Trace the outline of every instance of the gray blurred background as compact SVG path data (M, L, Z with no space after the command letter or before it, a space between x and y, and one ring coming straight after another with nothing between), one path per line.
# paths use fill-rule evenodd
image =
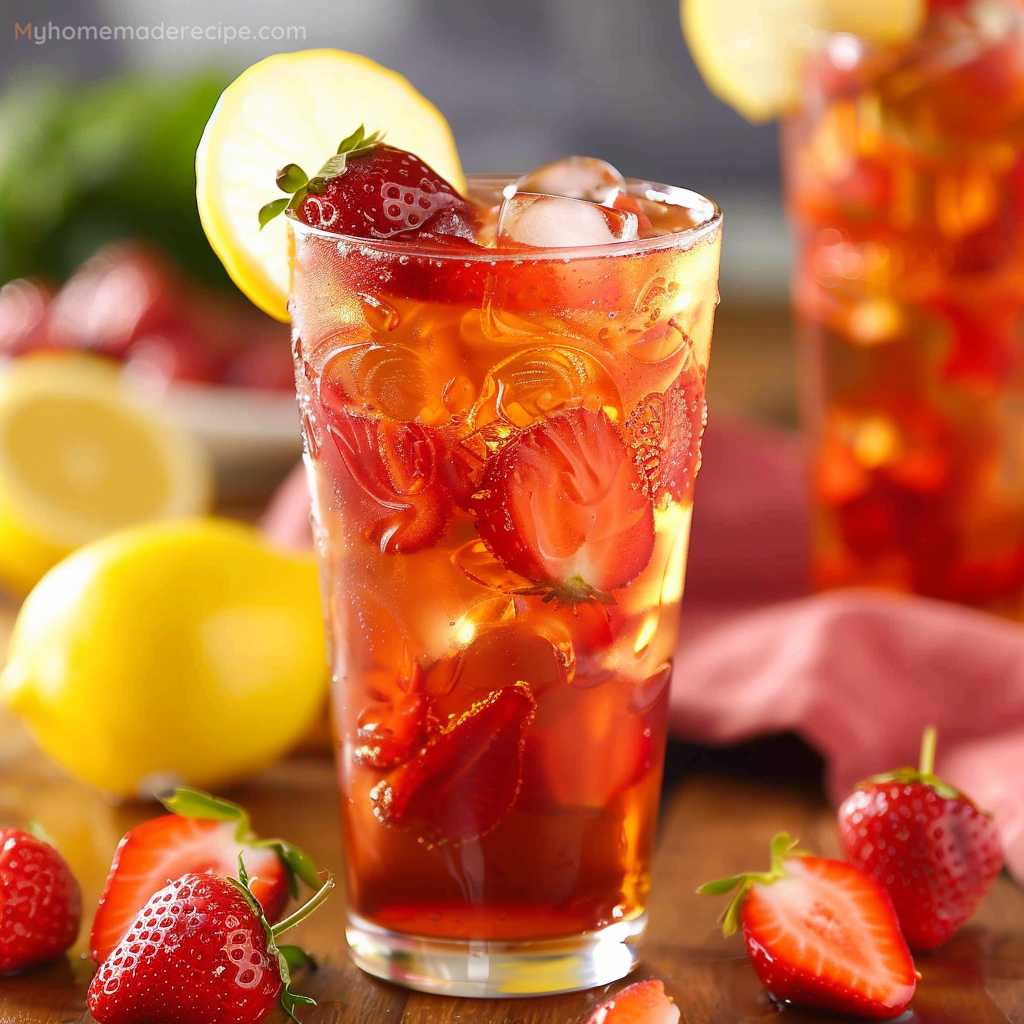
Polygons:
M690 59L679 29L677 0L335 0L292 0L286 4L260 0L5 0L0 35L0 84L35 74L94 79L122 69L176 73L212 68L228 77L274 51L330 46L362 53L406 75L449 118L467 171L519 171L572 152L610 159L624 174L684 185L714 197L727 212L722 282L723 302L741 305L784 302L789 247L780 208L776 126L752 126L709 94ZM52 26L173 24L209 28L222 38L195 40L60 40L50 28L45 44L17 37L13 26L30 22L36 34ZM305 30L305 38L294 41L224 40L222 28L245 25L254 32L261 26L294 26ZM0 158L11 140L0 134Z

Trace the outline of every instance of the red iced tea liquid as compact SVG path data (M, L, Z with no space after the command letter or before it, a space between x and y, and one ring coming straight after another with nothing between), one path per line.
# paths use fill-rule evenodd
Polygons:
M665 739L667 702L704 413L704 386L715 306L720 232L711 204L687 206L689 193L669 189L644 202L664 235L609 248L514 253L459 244L431 249L400 241L366 243L295 226L292 312L297 380L329 626L350 911L365 923L407 934L445 939L522 940L572 936L644 914ZM503 182L477 181L483 200L494 203Z
M868 51L851 37L832 37L807 68L803 111L786 125L783 137L788 203L799 243L792 290L801 325L808 419L814 437L814 581L819 588L868 584L962 602L1019 617L1024 586L1024 358L1024 12L1013 2L937 4L919 39L899 51Z

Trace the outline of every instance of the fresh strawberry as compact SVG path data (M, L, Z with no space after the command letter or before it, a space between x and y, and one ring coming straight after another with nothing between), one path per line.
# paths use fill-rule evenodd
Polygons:
M49 321L52 296L51 290L44 282L28 279L14 279L0 287L0 356L16 356L24 353L50 349L54 347L50 338Z
M338 409L327 415L329 434L341 458L335 482L346 503L346 513L352 522L358 524L364 536L379 545L381 552L406 554L433 545L446 533L454 511L453 499L439 470L444 443L438 429L415 423L394 422Z
M247 870L253 874L252 890L270 921L277 921L290 895L297 894L297 877L313 888L318 884L315 866L301 850L279 840L259 840L252 831L248 814L239 806L194 790L180 789L164 803L173 814L149 820L130 830L118 844L93 923L90 943L92 959L101 964L124 935L145 902L168 881L190 872L207 872L226 877L233 873L243 853Z
M0 829L0 975L15 973L52 959L64 953L76 940L81 922L81 895L79 885L61 855L50 843L35 835L13 828Z
M455 188L415 155L382 142L380 132L367 136L362 126L340 144L336 153L311 180L296 164L289 164L277 173L278 186L292 196L266 205L260 212L261 226L287 208L302 222L325 231L362 238L383 239L399 234L472 239L473 206Z
M1003 855L994 821L968 798L934 775L935 729L925 730L919 769L906 767L863 783L841 804L838 814L840 839L845 856L879 881L890 895L909 946L916 951L935 950L971 917L1003 867Z
M680 1010L666 994L663 982L659 980L638 981L627 986L599 1004L586 1020L584 1024L677 1024L680 1019Z
M915 992L917 974L891 903L884 889L871 877L847 862L804 855L786 833L777 835L772 842L769 872L746 873L703 885L697 892L716 896L739 889L723 916L723 931L728 936L742 926L748 955L760 980L775 999L827 1011L875 1019L886 1019L903 1013Z
M290 968L312 962L298 947L278 947L277 938L306 917L328 896L334 884L330 876L308 903L282 923L272 928L253 892L245 869L239 860L238 878L188 872L160 889L146 902L122 939L94 975L88 991L88 1009L99 1024L258 1024L278 1002L293 1021L296 1005L315 1005L314 1000L290 992Z
M514 435L487 464L476 501L479 535L494 555L509 569L549 587L563 598L592 596L595 592L606 593L630 583L648 564L654 547L654 511L621 433L604 412L577 408L563 411Z
M536 713L536 701L528 684L519 682L496 690L432 738L417 756L390 774L375 787L371 795L375 816L387 826L413 829L429 843L475 840L495 828L516 803L522 780L524 736Z

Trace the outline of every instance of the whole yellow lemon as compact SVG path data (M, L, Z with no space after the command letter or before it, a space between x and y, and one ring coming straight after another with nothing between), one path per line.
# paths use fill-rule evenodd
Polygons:
M267 768L302 737L323 705L327 676L323 625L315 563L311 557L272 549L255 529L225 520L202 518L125 529L80 549L53 568L30 593L18 617L11 640L8 665L0 676L0 696L21 716L41 748L73 776L114 797L145 796L178 782L209 788L222 787Z

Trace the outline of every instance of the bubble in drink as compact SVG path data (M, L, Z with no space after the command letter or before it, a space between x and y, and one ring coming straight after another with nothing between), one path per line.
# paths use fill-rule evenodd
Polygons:
M625 189L625 180L615 167L606 161L591 157L569 156L541 166L521 177L516 183L516 191L564 197L598 203L605 203L613 199L616 193Z
M588 201L557 196L517 193L503 202L499 216L497 235L498 246L514 244L540 248L587 246L634 240L639 237L639 221L636 214L607 207Z

